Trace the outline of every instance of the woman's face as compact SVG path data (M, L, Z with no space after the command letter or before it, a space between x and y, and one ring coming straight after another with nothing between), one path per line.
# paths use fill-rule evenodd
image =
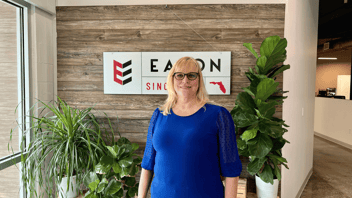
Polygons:
M177 80L174 75L173 79L174 83L174 88L179 98L181 97L188 98L196 97L197 92L199 85L199 73L197 77L195 80L189 80L186 74L182 80ZM187 73L194 72L198 73L196 66L193 66L189 67L185 67L179 68L175 70L175 74L177 72Z

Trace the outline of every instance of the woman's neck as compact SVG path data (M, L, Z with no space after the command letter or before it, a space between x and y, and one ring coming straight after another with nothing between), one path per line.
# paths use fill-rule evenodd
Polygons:
M177 100L176 104L173 106L181 109L190 109L195 107L199 105L201 101L197 98L195 98L191 100L183 100L181 99Z

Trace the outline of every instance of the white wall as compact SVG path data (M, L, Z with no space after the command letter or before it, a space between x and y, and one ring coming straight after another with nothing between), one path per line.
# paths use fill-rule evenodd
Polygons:
M32 60L33 76L32 81L34 98L38 98L44 102L48 102L54 99L54 71L55 63L54 61L56 45L55 32L55 24L54 24L56 20L55 16L48 13L32 5L32 25L31 23L32 31L32 53L33 51Z
M50 4L54 5L54 9L51 8L54 13L44 8L43 5L31 4L29 15L29 35L30 77L30 84L31 102L30 106L34 105L39 99L45 103L47 103L55 99L54 94L57 90L56 77L56 29L56 18L55 14L56 10L55 5L55 0L41 0L36 3L41 3L45 2L44 6Z
M175 4L259 4L286 3L285 30L285 37L288 41L287 53L288 58L285 63L291 65L291 69L284 72L284 76L283 91L290 91L284 95L288 97L283 104L283 118L289 126L288 131L283 137L291 143L284 146L283 151L283 157L287 158L289 170L282 166L282 181L281 192L282 198L289 198L300 197L303 190L312 173L313 163L313 147L314 125L315 82L317 43L318 15L318 4L319 0L225 0L184 0L180 1L162 0L148 0L117 1L109 0L104 1L94 0L78 0L74 1L68 0L57 0L57 6L83 6L106 5L126 5Z
M285 63L291 65L290 69L284 72L283 79L284 79L283 90L289 92L285 94L288 97L283 104L283 120L286 120L286 124L290 126L287 133L284 134L284 138L288 140L291 144L286 144L283 150L283 156L287 159L289 169L282 167L282 189L281 193L283 198L287 198L300 197L301 194L312 173L313 163L314 118L316 67L317 45L318 14L319 0L289 0L286 5L285 20L285 36L288 41L287 53L288 57Z
M56 12L56 0L24 0L27 2L33 5L38 8L40 8L44 10L49 13L54 15Z
M352 149L352 121L351 123L352 117L352 102L349 100L338 99L319 97L315 97L315 111L314 130L316 135L324 138L334 142L348 148Z

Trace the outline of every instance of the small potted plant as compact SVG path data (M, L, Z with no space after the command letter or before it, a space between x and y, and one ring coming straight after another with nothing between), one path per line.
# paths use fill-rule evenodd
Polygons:
M127 138L122 137L112 146L106 146L107 150L109 151L107 155L103 156L100 160L99 164L95 168L95 170L86 174L84 181L85 185L89 187L89 191L85 194L85 198L92 198L121 197L124 195L124 190L126 190L126 198L133 197L138 193L138 189L139 183L136 183L135 174L138 173L139 169L137 165L142 162L142 158L133 152L139 148L139 145L135 143L131 143ZM137 158L133 159L132 156L137 156Z
M288 65L278 65L286 59L286 50L287 42L285 38L282 39L278 36L270 36L263 41L260 48L260 58L252 47L252 43L244 43L244 46L248 48L257 59L255 68L256 72L249 68L249 72L245 73L251 84L247 87L241 89L245 90L237 95L236 104L231 112L236 128L236 133L239 134L239 127L243 132L237 140L239 154L251 158L247 168L249 174L256 175L256 179L257 193L258 197L276 197L278 189L278 181L281 180L281 174L278 166L282 163L288 170L287 162L280 151L287 141L282 135L288 130L281 126L289 127L283 120L273 117L276 111L275 106L283 103L283 99L288 98L277 94L289 92L277 89L279 83L274 81L276 75L291 67ZM271 195L264 195L263 189L267 190L271 189Z
M60 197L75 197L78 193L80 185L83 184L83 173L94 170L104 152L106 144L102 138L104 133L101 130L95 116L91 113L92 107L82 110L72 108L58 97L57 107L52 104L46 104L39 100L40 104L44 104L36 110L48 111L45 115L31 116L31 126L24 131L23 138L32 131L31 138L28 149L22 151L21 162L23 163L22 170L22 179L27 192L27 187L33 197L40 197L45 193L50 197L54 194L53 187L57 185L60 192ZM42 188L44 192L38 193L36 187L36 183ZM26 139L22 138L21 148L24 148ZM15 127L21 127L20 123ZM65 186L66 190L59 186ZM35 107L36 104L30 108L32 109ZM71 185L76 182L76 186ZM76 193L69 195L70 192ZM11 138L13 131L11 129Z

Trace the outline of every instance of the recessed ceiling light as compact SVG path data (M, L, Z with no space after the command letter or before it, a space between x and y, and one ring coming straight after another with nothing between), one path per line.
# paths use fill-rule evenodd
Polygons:
M337 60L337 58L333 58L325 57L320 57L317 59L330 60Z

